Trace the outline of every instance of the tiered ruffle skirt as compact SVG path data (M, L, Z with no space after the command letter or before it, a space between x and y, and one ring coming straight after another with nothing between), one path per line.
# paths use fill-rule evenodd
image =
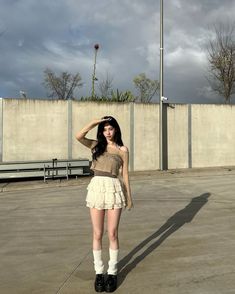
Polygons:
M107 209L122 208L126 206L126 198L123 191L124 191L123 186L123 185L118 178L113 178L105 176L94 176L91 180L87 188L88 191L86 199L86 206L91 208L95 208L100 210L105 209Z

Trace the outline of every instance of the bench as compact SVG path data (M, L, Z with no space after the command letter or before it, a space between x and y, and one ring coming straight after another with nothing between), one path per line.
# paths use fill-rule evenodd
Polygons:
M21 178L40 177L44 177L44 182L49 178L53 178L51 179L62 177L66 177L68 181L69 176L89 175L89 159L74 159L70 160L64 159L57 159L55 158L51 160L30 161L26 161L6 162L0 163L0 179Z

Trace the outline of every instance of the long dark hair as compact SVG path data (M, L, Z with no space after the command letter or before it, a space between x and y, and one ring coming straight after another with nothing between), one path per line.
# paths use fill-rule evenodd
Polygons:
M97 139L98 143L97 144L92 150L92 156L93 160L95 160L101 155L105 152L107 145L107 141L104 135L103 134L104 128L107 124L108 125L112 126L115 130L114 141L117 145L122 146L124 145L122 139L120 127L116 119L111 116L104 116L103 119L107 119L109 118L110 120L102 122L98 125L97 135Z

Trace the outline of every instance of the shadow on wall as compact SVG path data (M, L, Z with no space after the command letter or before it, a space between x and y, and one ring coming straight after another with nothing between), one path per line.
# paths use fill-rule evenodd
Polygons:
M161 245L161 243L185 224L191 222L200 209L208 202L208 198L210 197L211 193L205 193L201 195L193 198L192 198L191 202L184 208L180 210L173 215L155 232L139 244L127 255L122 259L118 262L119 274L119 278L118 280L119 286L122 284L126 277L129 273L133 269L147 256L159 246ZM161 235L162 236L158 239L132 261L130 261L134 256L136 254L145 246L151 241L155 239Z

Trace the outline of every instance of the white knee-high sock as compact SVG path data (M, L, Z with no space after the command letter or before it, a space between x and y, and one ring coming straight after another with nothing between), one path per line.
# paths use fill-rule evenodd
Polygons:
M110 259L108 265L109 265L108 270L108 274L112 275L116 275L117 274L117 270L118 258L119 249L114 250L110 248L109 249L109 253Z
M103 274L104 270L104 267L102 259L102 250L93 250L94 264L94 266L96 274Z

